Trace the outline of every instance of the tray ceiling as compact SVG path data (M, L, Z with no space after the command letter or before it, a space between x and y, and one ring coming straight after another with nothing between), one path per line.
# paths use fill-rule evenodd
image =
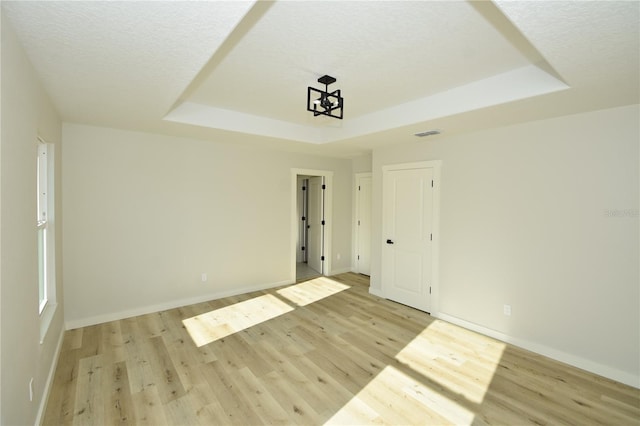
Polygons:
M325 145L327 153L361 152L390 138L405 140L410 133L430 127L443 127L443 133L477 128L638 102L639 3L635 2L554 2L551 8L547 2L317 1L235 2L2 2L2 6L64 121L239 141L245 139L271 146ZM338 79L330 88L343 90L345 120L314 116L305 109L307 85L322 88L316 79L326 73Z

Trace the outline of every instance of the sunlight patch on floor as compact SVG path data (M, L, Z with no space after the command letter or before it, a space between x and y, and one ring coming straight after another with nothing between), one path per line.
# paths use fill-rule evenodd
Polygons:
M277 317L283 314L293 311L295 308L271 293L185 319L182 321L195 344L200 347L248 328ZM276 293L299 306L305 306L350 288L351 287L326 277L322 277L280 289Z
M251 299L189 318L182 321L194 342L199 347L203 346L230 335L279 316L295 309L272 294L268 294Z
M474 413L445 396L436 389L431 388L393 366L387 366L356 395L328 420L326 424L379 424L471 424L474 418Z
M445 387L454 394L464 396L467 400L478 404L482 402L492 380L505 348L505 344L490 338L445 322L436 320L418 335L397 354L395 358L421 375Z
M315 279L281 289L276 291L277 293L299 306L305 306L350 288L351 287L326 277L315 278Z

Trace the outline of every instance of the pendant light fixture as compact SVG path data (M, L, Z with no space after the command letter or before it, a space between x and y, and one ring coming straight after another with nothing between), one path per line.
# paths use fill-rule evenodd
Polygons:
M316 80L320 83L325 85L325 91L311 87L308 87L307 98L307 110L313 112L314 116L322 115L340 119L343 119L343 99L341 96L341 92L339 89L329 93L328 86L336 81L336 78L326 75Z

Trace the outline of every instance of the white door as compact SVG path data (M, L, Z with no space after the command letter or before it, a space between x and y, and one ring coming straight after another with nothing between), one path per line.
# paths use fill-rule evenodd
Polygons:
M357 229L356 269L359 274L370 275L371 258L371 188L372 180L371 175L357 177L357 214L356 223Z
M309 177L308 198L308 218L307 222L308 230L308 238L307 245L308 249L307 258L308 266L322 274L323 272L323 227L322 223L323 219L323 177Z
M308 184L307 179L303 176L297 176L297 207L298 230L296 252L296 263L301 263L306 262L306 257L307 253L306 249L307 241L307 224L306 220L307 212L307 188Z
M433 192L434 169L429 167L419 167L407 165L408 169L401 166L391 166L383 167L383 217L382 280L383 292L387 298L431 313L433 220L434 202Z

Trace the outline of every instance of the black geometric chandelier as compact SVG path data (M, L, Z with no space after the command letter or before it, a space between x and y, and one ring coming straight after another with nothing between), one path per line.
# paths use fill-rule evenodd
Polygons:
M328 75L326 75L316 80L320 83L325 85L325 90L323 91L312 87L308 87L307 102L307 110L313 112L314 116L323 115L339 119L343 119L343 98L341 97L339 89L332 92L328 92L328 86L336 81L336 79Z

